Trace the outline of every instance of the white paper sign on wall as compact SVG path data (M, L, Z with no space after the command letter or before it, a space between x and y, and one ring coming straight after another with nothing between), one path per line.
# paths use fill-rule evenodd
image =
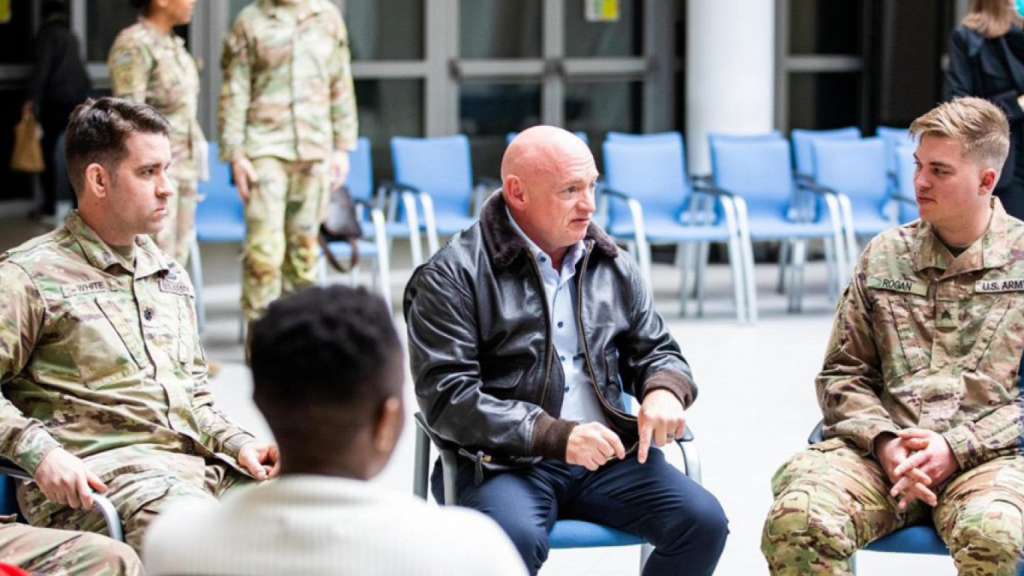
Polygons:
M620 0L584 0L585 10L585 19L589 22L617 22L620 18Z

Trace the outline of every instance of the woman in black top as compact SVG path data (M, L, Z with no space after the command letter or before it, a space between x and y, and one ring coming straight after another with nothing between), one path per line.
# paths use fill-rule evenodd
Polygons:
M949 70L946 75L946 99L962 96L977 96L990 100L1002 109L1010 123L1010 151L995 191L1009 214L1024 220L1024 39L1023 20L1016 10L1014 0L972 0L970 12L954 30L951 38Z

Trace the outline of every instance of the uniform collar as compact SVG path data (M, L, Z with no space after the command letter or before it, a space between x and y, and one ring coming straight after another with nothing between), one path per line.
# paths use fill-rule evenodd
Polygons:
M263 0L262 5L265 11L269 16L279 20L289 20L288 16L292 10L298 9L302 9L298 16L297 20L302 20L312 15L317 15L322 11L323 7L315 0L301 0L292 4L285 4L277 0Z
M136 238L136 257L134 263L129 262L109 246L81 217L77 210L72 210L67 215L64 226L77 241L87 261L95 268L106 271L111 267L117 265L132 273L136 279L167 271L171 268L166 259L148 236L141 235Z
M937 268L946 271L945 276L949 276L1005 266L1009 262L1011 250L1007 240L1008 217L998 198L991 197L993 211L988 230L955 260L939 238L935 229L931 224L922 221L917 234L914 250L915 271L920 272L928 268Z

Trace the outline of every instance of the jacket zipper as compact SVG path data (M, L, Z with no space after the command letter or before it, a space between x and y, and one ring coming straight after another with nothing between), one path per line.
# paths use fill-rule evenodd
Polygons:
M547 302L546 293L540 269L532 253L529 253L529 259L533 266L540 289L540 293L545 313L544 315L546 328L546 360L545 371L543 381L544 383L539 405L543 408L546 397L548 386L553 356L553 345L550 312Z
M592 250L593 244L591 243L584 258L577 282L577 327L582 344L585 359L589 373L590 380L595 393L602 405L608 412L617 413L629 420L637 420L633 416L616 410L610 406L600 391L595 378L590 355L585 333L583 326L582 312L584 300L582 292L583 280Z

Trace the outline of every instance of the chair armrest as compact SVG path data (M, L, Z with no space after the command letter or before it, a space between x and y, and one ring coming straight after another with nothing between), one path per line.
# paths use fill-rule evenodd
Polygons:
M414 417L419 433L429 439L439 451L442 460L444 491L444 504L452 504L457 502L456 482L457 464L457 445L447 441L439 436L430 428L421 412L417 412ZM429 456L421 453L419 449L421 441L418 437L417 442L417 462L422 471L422 482L418 478L415 487L418 495L422 489L422 497L426 499L427 477L427 470L422 470L423 465L429 468Z
M816 183L808 179L806 180L797 180L796 184L800 189L822 196L838 196L838 192L828 187Z
M687 424L682 437L675 440L682 453L684 464L684 472L690 479L699 484L701 483L701 467L699 454L693 433L689 424Z
M394 193L398 193L407 192L415 194L421 194L426 192L421 189L412 185L391 181L381 181L378 187L385 190L387 194Z
M110 537L120 542L124 542L124 537L122 525L116 509L112 502L106 497L101 494L94 492L92 493L95 508L102 516L106 524ZM32 475L6 458L0 458L0 473L10 477L25 481L33 481L34 479Z
M823 421L819 421L814 428L808 438L808 444L814 444L820 442L824 440L823 435Z
M635 199L627 193L613 189L606 185L598 187L598 192L605 195L612 196L627 202Z

